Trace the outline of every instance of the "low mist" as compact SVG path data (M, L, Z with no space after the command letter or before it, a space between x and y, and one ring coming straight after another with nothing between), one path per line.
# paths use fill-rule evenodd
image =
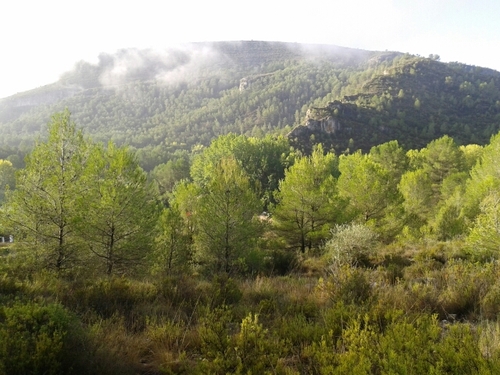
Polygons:
M215 49L209 44L186 44L161 50L145 49L125 49L119 50L112 54L108 53L99 54L97 65L82 60L76 64L73 70L62 75L60 80L66 84L76 84L88 88L101 86L105 88L116 88L134 81L157 81L167 85L197 79L208 67L218 63L229 62L228 58Z

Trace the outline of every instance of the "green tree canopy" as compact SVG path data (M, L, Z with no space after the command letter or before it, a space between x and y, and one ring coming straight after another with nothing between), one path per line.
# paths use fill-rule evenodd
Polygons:
M145 173L139 165L137 159L127 147L117 147L110 141L106 148L99 146L95 146L88 163L86 183L90 188L84 198L86 208L81 211L82 215L79 219L79 233L91 251L105 266L105 271L109 276L118 267L130 266L135 265L145 258L151 248L154 227L158 216L158 208L155 196Z
M491 193L500 189L500 171L498 167L500 163L500 133L491 138L491 142L484 148L482 153L477 162L470 173L471 177L468 181L466 187L465 199L462 211L463 215L471 221L481 212L480 207L481 202Z
M320 144L314 150L311 156L299 158L285 173L285 178L279 183L279 189L275 194L277 204L273 212L273 223L274 227L290 248L296 248L303 252L307 249L317 248L329 235L329 229L333 224L342 222L344 218L342 211L344 201L338 198L337 191L338 161L335 155L331 153L324 154L323 148Z
M200 186L204 186L211 178L221 159L229 157L234 158L249 178L250 186L263 201L266 206L272 199L272 193L278 186L279 180L284 177L285 168L293 162L293 156L287 139L283 137L274 138L270 136L261 139L257 138L241 136L237 136L232 134L219 137L213 141L210 146L194 158L191 170L191 175L194 181Z
M475 219L474 224L467 238L467 244L472 255L477 258L482 259L498 259L500 252L500 194L497 192L493 192L484 198L480 205L481 212Z
M368 156L358 152L353 154L340 157L339 164L340 176L338 181L339 191L341 195L349 200L349 205L353 210L353 215L364 222L374 219L380 219L384 214L385 209L394 198L395 191L388 171L381 165L373 160Z
M201 189L201 193L194 205L195 224L194 241L197 261L208 270L217 273L231 274L235 271L239 261L244 261L246 253L254 248L260 233L260 223L254 218L262 211L262 204L251 188L249 179L238 163L235 158L223 158L214 169L212 177L205 186Z
M75 228L76 221L81 211L81 197L85 195L88 187L84 182L85 168L90 152L91 146L89 141L85 140L81 131L77 129L75 124L70 118L70 114L68 110L53 115L48 127L48 140L44 142L39 140L31 153L26 158L26 168L18 171L16 178L16 190L9 195L6 215L16 237L36 254L38 259L59 270L69 267L78 255Z
M0 204L1 206L5 199L5 193L6 189L15 189L15 170L12 163L9 161L0 159Z
M153 256L154 260L154 271L160 273L170 275L177 274L181 272L185 272L190 267L192 259L192 247L189 229L182 217L181 213L177 204L173 202L168 208L164 208L158 221L157 235L155 239L155 248Z

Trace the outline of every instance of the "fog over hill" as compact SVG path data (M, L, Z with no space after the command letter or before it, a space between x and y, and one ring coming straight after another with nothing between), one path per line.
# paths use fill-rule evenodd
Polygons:
M182 44L162 51L132 49L120 50L113 54L103 53L95 64L82 61L53 84L5 98L0 101L0 145L27 149L38 134L42 134L50 115L67 107L78 125L97 141L115 140L118 144L127 143L140 150L145 163L151 166L163 161L177 149L189 149L198 144L207 145L214 137L231 132L259 137L268 133L289 135L298 147L309 149L312 143L320 141L340 152L359 148L366 149L382 141L397 139L407 147L418 147L443 134L449 134L462 143L484 143L499 129L500 91L500 73L489 69L454 63L440 63L438 55L427 58L395 52L374 52L327 45L308 45L292 43L247 41ZM326 123L337 125L325 128ZM148 160L147 153L155 155ZM325 108L315 112L313 108Z

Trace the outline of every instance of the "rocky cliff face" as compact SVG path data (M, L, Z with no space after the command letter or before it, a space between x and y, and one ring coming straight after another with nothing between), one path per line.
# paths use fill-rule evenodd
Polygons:
M295 127L287 136L293 146L307 153L311 150L316 143L322 143L326 149L334 149L338 152L344 152L347 148L352 146L352 137L356 134L365 136L368 130L367 126L369 119L374 115L372 110L364 108L359 108L355 103L350 103L346 96L342 101L337 100L330 102L324 107L312 107L308 110L303 124ZM369 147L360 143L355 147L369 149ZM374 127L371 129L377 133L383 133L380 129Z
M342 102L336 101L330 103L325 107L318 108L314 107L310 108L307 112L304 124L296 127L288 134L288 137L293 139L298 138L309 137L313 134L324 134L333 135L342 129L341 123L338 116L343 110Z

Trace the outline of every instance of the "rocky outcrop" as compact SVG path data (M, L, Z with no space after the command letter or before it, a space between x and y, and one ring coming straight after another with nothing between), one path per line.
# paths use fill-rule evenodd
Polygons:
M341 130L342 128L338 115L343 110L342 103L338 101L328 103L327 107L312 107L307 111L304 125L300 125L294 128L287 136L291 138L301 138L305 136L309 136L312 134L327 134L332 135Z
M247 89L250 83L250 79L249 77L245 77L240 80L239 91L241 92Z

